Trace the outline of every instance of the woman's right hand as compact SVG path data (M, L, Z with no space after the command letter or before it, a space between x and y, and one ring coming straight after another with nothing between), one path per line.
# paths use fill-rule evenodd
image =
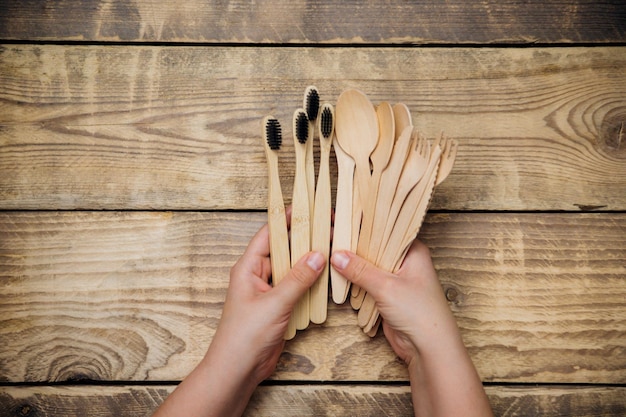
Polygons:
M466 350L454 317L449 307L431 260L428 248L419 241L414 241L402 265L396 274L384 271L357 255L346 251L337 251L331 258L334 267L347 279L371 294L382 317L385 335L395 353L407 363L411 385L413 404L416 416L443 416L458 415L483 417L492 415L488 400L479 377Z
M432 338L439 338L446 334L457 333L456 324L435 271L428 248L417 239L410 248L400 269L394 274L380 269L364 259L350 252L340 251L334 253L331 259L334 267L351 282L358 285L371 294L383 319L383 327L385 335L396 354L406 362L410 362L420 349L424 349L428 347Z

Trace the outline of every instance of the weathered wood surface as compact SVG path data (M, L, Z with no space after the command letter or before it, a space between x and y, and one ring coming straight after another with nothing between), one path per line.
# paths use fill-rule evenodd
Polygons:
M290 127L293 111L301 105L304 88L312 82L319 86L323 100L333 101L347 87L361 88L376 103L383 100L406 103L413 112L413 122L432 138L442 129L461 143L457 163L449 179L438 189L432 207L450 210L626 210L626 47L509 49L313 48L155 47L5 45L0 50L0 209L263 209L266 205L266 165L260 137L260 119L271 112L283 122L286 139L281 155L284 193L290 200L294 161Z
M261 386L254 394L244 415L249 416L353 416L413 416L409 386L369 385L304 385L280 386ZM82 417L86 415L137 416L150 414L173 390L174 386L159 385L155 386L94 386L8 387L0 388L0 417L47 416ZM567 416L622 417L626 411L626 387L576 387L564 386L542 387L509 387L487 386L486 390L496 416L507 417L548 417Z
M228 271L265 218L265 213L1 212L0 217L0 381L35 382L86 379L109 381L170 381L182 379L202 357L216 328L227 286ZM431 248L434 261L470 352L484 381L622 384L626 382L626 263L626 214L457 214L430 214L420 236ZM406 371L381 335L371 340L361 332L349 305L331 307L327 324L306 330L288 343L273 379L319 381L406 381Z
M0 3L0 39L159 42L260 43L343 43L347 44L374 43L388 44L465 43L498 44L623 42L626 38L626 8L621 0L533 1L495 0L468 2L462 0L409 2L398 0L384 2L370 1L287 1L227 2L191 0L183 3L142 0L124 1L85 0L78 2L32 1L7 1Z

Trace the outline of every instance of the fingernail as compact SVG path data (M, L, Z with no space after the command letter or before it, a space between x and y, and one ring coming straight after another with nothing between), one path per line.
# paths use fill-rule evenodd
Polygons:
M315 271L320 271L324 268L325 264L325 260L322 254L318 252L314 252L312 253L311 253L306 262L309 267Z
M343 253L341 252L337 252L332 255L332 259L331 260L333 264L336 268L343 269L347 266L349 261L349 257Z

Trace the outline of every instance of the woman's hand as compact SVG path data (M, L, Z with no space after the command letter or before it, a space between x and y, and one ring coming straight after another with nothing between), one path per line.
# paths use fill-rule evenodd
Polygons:
M325 265L325 258L319 252L310 252L301 259L281 281L276 287L272 287L269 282L271 271L269 252L269 231L266 225L254 236L244 254L232 268L230 274L230 282L222 317L210 349L219 349L232 355L235 351L244 355L237 361L241 365L250 366L251 376L257 384L270 376L276 365L284 345L283 339L291 313L298 300L320 275Z
M318 278L325 266L325 259L320 253L310 252L300 259L275 288L269 282L271 271L269 252L269 230L266 224L252 239L243 255L231 269L229 286L221 319L208 351L200 363L165 401L154 415L159 417L184 415L203 416L241 416L256 386L273 372L284 346L284 336L291 313L297 301Z
M430 257L428 248L419 241L414 241L397 274L386 272L354 254L344 251L335 252L331 259L333 266L346 278L372 295L382 317L385 335L396 354L407 363L411 385L413 404L416 416L491 416L491 409L479 377L465 348L461 336L438 279Z
M381 270L369 262L351 252L341 251L334 254L331 259L333 266L349 280L363 288L372 295L383 320L383 329L390 344L398 356L408 363L414 358L420 348L426 348L434 337L440 338L442 334L457 334L455 320L449 308L432 262L428 248L416 239L409 250L401 267L396 274Z

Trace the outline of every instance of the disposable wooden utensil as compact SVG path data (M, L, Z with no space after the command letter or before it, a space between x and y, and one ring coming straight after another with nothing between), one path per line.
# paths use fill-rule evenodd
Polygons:
M291 263L293 267L300 258L309 252L311 243L310 234L311 230L310 223L310 211L306 169L306 143L309 138L309 121L303 109L299 109L294 112L293 131L296 160L296 165L293 192L291 226ZM310 294L308 290L298 302L292 315L297 329L301 330L307 328L309 324L309 300Z
M282 144L282 133L279 121L272 116L268 116L263 121L264 146L268 167L268 223L270 239L270 251L273 285L278 285L282 279L290 270L290 261L289 242L284 203L280 181L278 165L278 151ZM296 335L295 321L290 321L284 337L287 341Z
M312 239L312 250L318 251L323 254L326 260L326 265L321 275L311 288L310 297L310 321L319 325L326 320L327 315L329 259L331 224L331 194L329 160L330 151L334 133L334 111L332 105L325 103L321 108L319 120L320 142L320 163L315 198Z
M411 137L411 148L408 157L401 174L387 219L386 227L380 242L380 247L386 247L388 239L395 224L396 220L408 194L418 183L426 171L430 154L430 147L428 142L417 130L413 129ZM366 294L358 316L358 324L362 327L366 326L374 310L375 304L371 295Z
M397 260L401 255L405 244L405 236L412 232L412 227L414 224L414 219L421 216L427 208L433 190L441 155L441 148L438 146L432 146L431 152L427 169L421 181L414 187L406 198L398 216L387 243L382 252L383 253L379 255L377 265L392 272Z
M410 149L412 126L407 126L397 140L387 167L382 174L376 203L372 233L368 250L368 258L374 263L377 255L381 250L381 245L380 241L382 237L388 215L399 179ZM355 309L359 309L365 297L365 293L357 286L353 285L351 292L351 306Z
M339 96L336 106L336 138L342 148L355 162L355 176L359 186L360 201L364 211L368 206L368 202L370 186L370 156L378 143L378 122L376 113L370 100L361 91L351 89L345 91Z
M435 142L434 146L438 147L442 150L439 159L439 165L436 174L435 182L433 188L439 183L443 182L451 171L455 160L459 142L442 136ZM397 256L396 264L394 270L398 269L411 243L417 235L420 229L426 214L427 209L434 190L431 190L427 201L422 199L414 217L411 222L411 226L407 229L403 241L403 248L401 255Z
M369 249L376 207L377 198L382 174L389 163L395 142L395 125L392 106L387 102L381 102L375 111L378 119L379 132L377 145L370 158L372 169L371 180L367 207L363 209L363 215L361 223L360 232L358 237L357 254L368 259ZM352 294L357 297L360 292L360 288L354 284ZM353 307L357 308L354 301L352 301Z
M394 196L388 214L384 232L380 239L380 247L386 247L389 237L394 226L398 215L409 193L418 183L426 171L430 155L430 146L428 142L417 130L413 129L411 137L411 145L409 153L396 188Z
M445 138L442 133L439 139L434 143L442 147L442 153L440 165L439 167L436 181L435 186L437 186L443 182L447 177L451 171L454 165L457 153L458 147L458 143L456 140L450 139Z
M402 103L397 103L392 107L395 127L395 139L396 143L392 155L393 160L390 160L388 166L393 170L385 170L384 175L384 183L379 186L379 193L386 193L382 196L379 196L375 211L375 218L373 224L372 236L370 240L370 246L368 250L368 259L376 259L381 246L380 241L381 241L388 216L388 212L391 206L396 184L399 180L399 176L409 151L409 143L398 143L407 127L413 127L411 114L407 106ZM408 141L411 136L403 138Z
M390 209L394 198L396 188L401 176L403 168L409 154L411 142L412 126L406 126L399 136L396 142L388 165L382 174L376 203L372 233L368 250L368 258L375 262L381 246L381 241Z
M363 210L363 215L357 249L357 254L363 257L367 258L371 235L372 231L372 227L381 177L390 160L394 145L394 138L395 126L392 107L389 103L383 102L377 108L376 113L378 121L379 131L377 144L370 158L372 169L370 184L370 188L368 194L367 205Z
M403 103L398 103L393 106L393 114L395 122L396 128L396 141L400 133L408 126L413 126L412 117L407 105Z
M359 187L358 182L355 181L353 185L352 212L352 226L351 251L356 252L359 236L361 223L363 212L360 197ZM354 309L359 309L361 300L358 301L358 305L355 305L355 298L351 296L350 302ZM359 287L353 284L351 287L353 291L359 291ZM348 294L346 291L345 297L347 298Z
M336 196L332 248L333 252L339 250L351 250L352 231L353 193L354 171L355 164L353 160L338 144L336 140L333 143L338 167ZM336 270L331 266L330 274L331 280L331 290L333 301L338 304L344 303L346 299L349 286L349 282Z
M434 188L441 156L441 149L439 145L432 146L428 167L422 181L409 193L401 210L389 240L377 265L383 269L396 272L401 264L409 245L418 233L427 210ZM358 319L359 323L367 323L363 328L364 333L369 333L376 324L379 315L375 305L372 310L373 300L368 301L368 311L360 310Z

